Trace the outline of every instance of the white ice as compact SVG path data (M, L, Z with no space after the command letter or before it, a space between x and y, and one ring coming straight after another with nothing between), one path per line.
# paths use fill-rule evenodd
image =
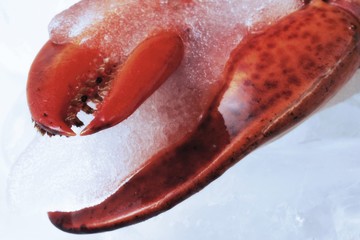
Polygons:
M17 1L0 1L0 30L6 32L0 43L1 54L0 71L4 91L0 96L1 151L0 160L0 238L5 240L22 239L175 239L334 239L348 240L360 238L360 164L358 160L360 153L360 74L356 76L332 104L281 139L254 152L205 189L166 213L140 224L115 231L91 236L75 236L63 233L53 227L48 221L44 211L50 208L75 208L99 200L112 191L125 168L134 167L130 163L119 161L119 155L126 155L126 150L118 148L120 137L109 132L101 133L106 138L111 138L115 144L103 143L91 138L84 140L75 139L55 139L52 143L34 133L24 97L26 75L32 60L40 46L47 40L46 25L54 15L66 6L70 6L74 1L48 1L38 0L29 2ZM75 145L69 150L60 150L65 144L57 141L65 141ZM85 140L89 147L76 151L76 145L82 145ZM263 9L262 0L257 9ZM142 138L142 134L129 139ZM38 9L47 9L40 14ZM272 2L274 6L280 5Z

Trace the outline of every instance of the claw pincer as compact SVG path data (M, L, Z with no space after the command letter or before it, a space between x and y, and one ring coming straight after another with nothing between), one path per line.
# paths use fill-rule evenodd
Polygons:
M79 93L86 97L90 95L89 89L86 85L95 84L97 78L102 79L109 76L106 73L110 67L102 61L100 53L95 50L81 47L73 44L57 45L49 41L45 45L38 54L32 65L29 75L27 89L28 104L34 121L37 128L43 133L47 133L51 135L57 135L72 136L76 134L71 130L71 125L82 125L76 117L76 113L85 105Z
M113 76L114 80L109 88L109 93L102 104L97 109L94 120L82 131L81 135L86 135L94 133L98 131L115 125L124 120L134 112L146 99L150 95L177 69L183 59L184 49L183 41L177 33L171 32L161 32L147 39L139 45Z
M76 116L81 109L86 113L95 115L93 121L82 131L81 135L87 135L115 125L124 120L136 110L179 66L184 55L184 46L181 37L175 31L161 31L155 33L139 44L125 61L112 61L97 49L85 47L80 44L69 43L64 45L58 45L50 41L46 43L34 61L29 74L27 90L28 102L35 126L43 133L54 135L75 136L71 128L74 124L77 128L84 124ZM90 101L96 102L98 108L96 112L86 103Z
M50 212L49 216L52 223L62 230L74 233L90 233L110 230L145 220L170 208L200 190L257 147L294 126L312 113L331 97L351 78L360 64L360 1L335 0L331 1L314 0L300 9L272 24L259 33L246 36L231 53L220 78L219 89L210 95L204 112L195 126L185 137L173 142L152 156L123 182L115 193L98 205L72 212ZM51 41L47 42L36 58L30 70L27 88L28 103L35 126L44 134L69 136L76 135L70 127L84 125L76 115L81 110L95 116L80 134L85 136L113 126L127 118L178 69L185 55L185 43L192 40L182 35L189 30L177 22L173 28L153 31L144 39L124 58L115 58L93 46L70 41L63 44L57 44ZM189 7L202 2L190 1L175 1L169 12L179 10L182 3ZM91 108L88 102L96 102L97 110ZM117 52L116 56L126 56Z

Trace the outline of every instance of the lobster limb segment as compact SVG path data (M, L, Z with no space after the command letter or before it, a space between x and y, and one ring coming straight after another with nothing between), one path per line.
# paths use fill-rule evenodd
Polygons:
M111 230L141 221L167 210L204 187L249 153L265 142L290 128L308 116L337 91L352 75L360 64L359 28L360 24L358 19L343 9L321 1L314 1L302 9L282 19L259 34L251 36L239 44L230 56L223 77L229 82L217 96L202 122L193 133L179 144L170 147L154 156L111 196L99 205L72 212L50 212L49 216L52 223L62 230L74 233L91 233Z

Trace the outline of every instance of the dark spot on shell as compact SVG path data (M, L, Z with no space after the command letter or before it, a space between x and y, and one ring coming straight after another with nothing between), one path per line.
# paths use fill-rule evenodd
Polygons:
M306 45L305 49L310 52L312 52L312 46L310 45Z
M251 81L247 79L247 80L244 81L244 86L247 86L248 87L252 85L252 82Z
M324 46L322 44L318 44L316 47L316 52L322 52L324 50Z
M88 99L88 96L87 95L83 95L82 97L81 95L81 102L85 103Z
M284 68L282 71L283 74L286 75L290 73L294 72L294 69L290 68Z
M336 20L332 18L329 18L325 20L326 23L332 26L336 25L337 21ZM334 28L330 28L328 29L332 29Z
M256 65L256 69L259 70L263 70L267 68L269 66L266 64L262 64L260 63Z
M43 113L44 118L45 117L48 117L48 114L47 113Z
M312 71L310 70L315 69L317 64L316 63L314 60L307 56L302 56L300 59L299 64L303 69L307 71Z
M268 52L263 52L262 54L261 52L260 59L260 60L267 63L271 63L271 62L273 58L272 54Z
M103 78L102 77L98 77L96 80L97 85L98 84L101 84L103 80Z
M251 79L256 80L260 79L260 74L256 73L255 73L251 75Z
M276 89L278 86L278 81L274 80L266 80L264 83L264 87L269 90L272 89Z
M308 39L307 38L311 37L311 33L307 31L306 31L302 34L302 38L304 39Z
M282 90L282 95L287 98L292 97L290 96L294 93L290 90L284 90L283 92Z
M292 119L294 120L298 120L299 118L299 116L292 114Z
M258 104L261 104L259 103L263 100L260 98L255 97L251 99L253 100L252 101Z
M280 96L280 94L276 94L274 95L268 100L267 105L270 106L274 105L276 103Z
M341 17L340 20L342 23L347 24L348 22L347 18L343 17Z
M252 119L256 116L254 113L251 113L247 116L246 121L248 121Z
M268 105L264 104L261 104L260 107L260 109L264 111L268 109Z
M299 86L301 85L301 81L297 76L293 75L292 75L288 77L288 81L289 83L294 85Z
M340 43L344 41L345 40L341 37L337 37L336 40L336 42L340 44Z
M256 45L254 42L250 42L252 43L249 43L248 48L250 49L254 49Z
M298 34L296 33L292 33L288 35L288 38L289 40L298 38Z
M286 24L283 28L284 33L285 32L289 30L290 28L290 24Z

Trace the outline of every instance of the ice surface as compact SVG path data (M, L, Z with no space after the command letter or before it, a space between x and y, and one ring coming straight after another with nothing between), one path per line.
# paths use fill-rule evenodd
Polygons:
M358 160L360 153L360 130L358 124L360 120L360 76L359 73L336 101L347 99L344 103L338 104L320 112L283 138L254 152L205 189L164 214L140 224L111 232L85 237L87 239L107 240L112 239L228 239L330 239L351 240L360 238L360 180L360 164ZM147 148L157 149L157 145L149 140L153 136L167 139L168 135L160 133L158 128L149 127L149 135L134 131L134 127L129 121L115 129L97 134L99 138L57 138L51 139L38 137L29 144L34 134L29 118L24 97L14 104L16 97L24 93L27 68L14 68L15 60L11 63L4 61L0 62L1 79L12 79L4 82L6 91L0 96L1 147L0 166L0 238L5 240L26 239L52 239L57 240L84 239L84 237L65 234L54 228L49 222L44 211L50 208L75 208L98 201L107 194L111 193L124 175L123 169L130 170L134 163L127 161L126 156L137 141L152 142L153 146L143 144L139 154L144 158L152 152ZM4 46L5 52L14 56L18 53L24 66L30 55L29 51L20 51L22 44L13 44L11 37L0 39L0 46ZM174 116L160 115L155 111L149 117L147 112L138 111L133 117L153 126L154 122L166 119L172 120ZM254 4L248 9L260 9L269 4L276 8L286 1L242 1L246 4ZM20 1L1 1L0 6L7 15L25 21L23 12L9 11L5 3L24 4ZM9 32L6 36L11 36L14 28L27 32L32 26L11 25L12 21L0 21L0 25ZM148 107L156 106L172 87L165 86L149 100ZM65 1L37 1L46 6L46 14ZM34 44L28 44L33 49L39 49L45 38ZM40 33L45 30L34 24ZM0 10L0 20L4 19L2 10ZM37 36L37 32L25 36ZM33 14L29 14L27 19L32 19ZM28 6L28 10L39 11ZM256 19L256 14L248 19ZM118 144L123 140L127 144ZM27 64L31 64L30 58Z

